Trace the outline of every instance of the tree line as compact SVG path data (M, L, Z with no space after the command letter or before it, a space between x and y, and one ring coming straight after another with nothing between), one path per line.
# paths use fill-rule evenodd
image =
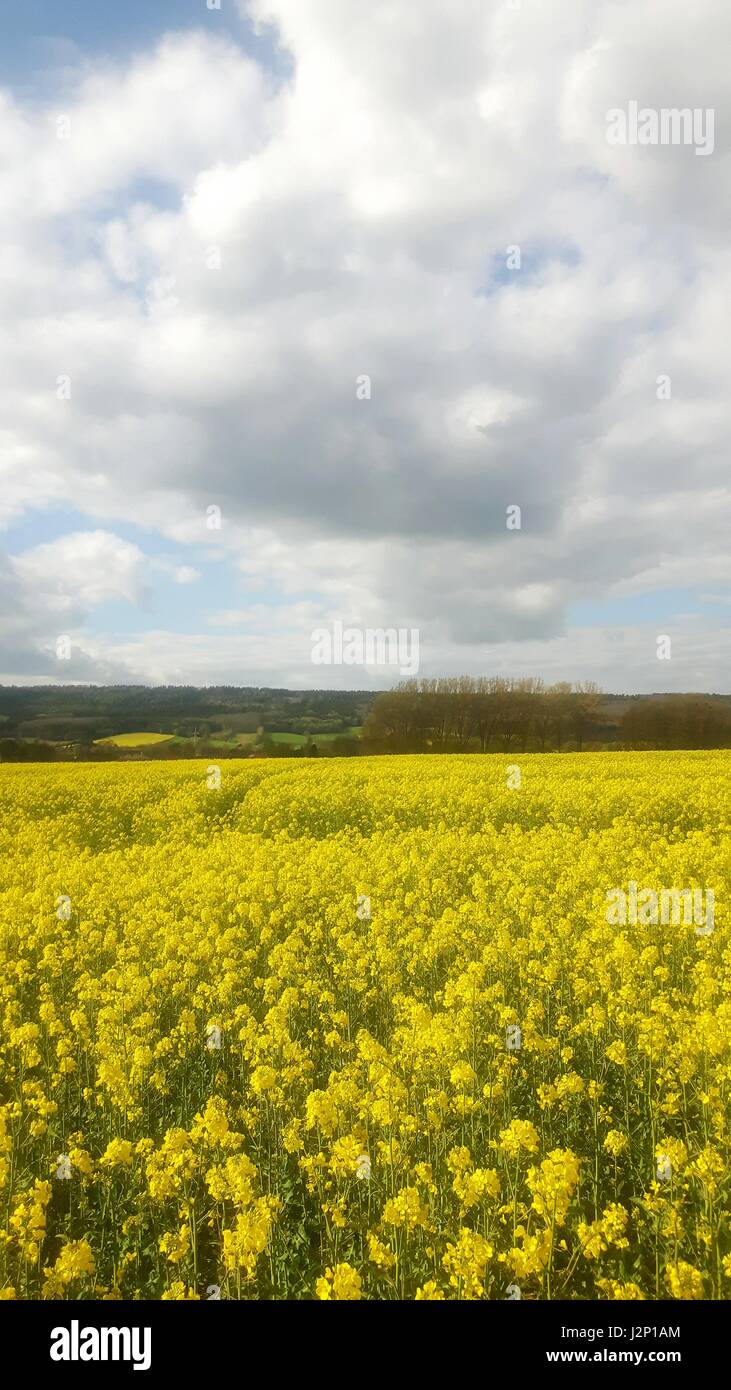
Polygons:
M607 711L601 689L592 681L546 685L540 678L463 677L409 680L377 696L362 733L365 752L476 751L581 751L588 747L667 748L731 747L731 707L718 698L692 695L637 699L617 721Z
M581 751L588 749L707 749L731 747L731 704L721 697L695 694L623 697L624 709L618 712L616 697L605 696L594 682L545 684L540 678L466 677L409 680L375 697L360 738L345 736L318 742L316 732L308 746L298 747L265 739L253 757L336 757L395 752ZM0 762L73 760L86 761L172 760L178 758L206 758L211 762L248 756L238 744L179 738L140 750L88 742L88 734L82 742L61 746L39 739L0 737Z
M722 700L702 696L686 695L660 700L639 701L629 707L622 719L621 729L624 746L631 748L652 747L662 749L704 749L731 747L731 708Z

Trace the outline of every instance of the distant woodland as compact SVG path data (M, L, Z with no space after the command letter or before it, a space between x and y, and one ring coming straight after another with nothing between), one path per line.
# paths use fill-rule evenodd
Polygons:
M547 684L537 678L512 679L493 676L411 680L389 691L299 691L254 687L45 686L0 688L0 761L96 761L182 758L349 756L395 752L584 751L607 749L693 749L731 747L731 696L703 694L607 695L590 682ZM142 747L117 747L103 740L135 733L167 735L166 741Z
M546 684L538 678L462 677L402 682L394 691L377 695L363 731L363 742L380 751L552 751L614 748L643 749L731 748L731 702L728 697L689 694L685 695L617 697L604 695L593 682Z

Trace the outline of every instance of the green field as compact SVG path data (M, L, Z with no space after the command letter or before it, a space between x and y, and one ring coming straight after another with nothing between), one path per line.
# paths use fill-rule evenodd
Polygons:
M254 732L240 732L226 731L217 735L202 735L202 741L212 746L230 749L236 746L250 750L261 747L265 740L278 744L287 744L293 747L303 747L309 744L324 744L343 737L360 738L363 726L350 726L340 731L308 734L282 731L267 732L263 737ZM94 740L96 746L112 746L129 749L151 747L180 737L169 733L145 732L133 732L110 736Z
M297 747L312 743L316 744L330 742L336 739L345 737L350 738L359 738L362 731L362 726L351 726L345 729L335 732L314 733L309 735L297 733L281 732L267 733L266 738L275 743L287 743Z
M116 735L95 740L95 745L101 746L106 745L112 745L122 748L134 748L155 745L172 739L174 735L166 733L141 732Z

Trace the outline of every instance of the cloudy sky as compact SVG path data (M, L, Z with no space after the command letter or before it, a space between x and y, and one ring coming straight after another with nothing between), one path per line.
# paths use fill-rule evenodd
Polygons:
M599 681L606 690L731 689L731 502L728 307L731 289L728 53L731 48L731 5L718 0L219 0L125 0L23 0L0 19L0 682L126 681L372 687L392 684L394 670L311 665L312 629L330 625L419 629L422 674L499 672ZM610 143L606 112L638 108L713 111L714 146ZM671 636L671 660L657 660L658 636ZM509 506L521 507L521 530L506 527ZM59 636L70 637L70 660L58 660Z

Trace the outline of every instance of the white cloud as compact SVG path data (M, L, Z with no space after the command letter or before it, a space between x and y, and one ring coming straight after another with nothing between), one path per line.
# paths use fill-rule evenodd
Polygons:
M566 631L571 603L727 583L729 386L724 309L731 287L727 234L729 101L725 70L731 13L715 1L578 0L570 5L509 7L500 0L371 0L254 0L241 11L275 28L293 59L293 79L281 89L234 44L199 31L166 37L153 51L83 72L65 100L71 138L56 139L57 106L29 106L0 93L0 354L1 523L12 524L27 508L66 504L89 518L89 530L16 556L5 576L39 612L23 636L13 630L0 666L37 677L47 618L65 606L80 622L108 596L139 605L157 567L112 534L115 523L132 522L192 552L158 564L180 585L192 584L208 563L202 548L226 557L248 596L210 614L207 628L249 622L248 635L144 634L123 646L86 633L89 668L202 680L252 664L276 683L307 680L300 653L312 612L365 625L418 625L428 658L456 670L511 660L546 674L562 661L619 689L650 680L640 628L607 657L592 629ZM611 147L606 140L606 111L634 98L647 105L715 107L716 151L705 160L686 149ZM721 686L728 666L728 630L700 627L689 665L672 668L687 684L699 669ZM273 589L282 597L282 615L247 598ZM506 532L505 508L523 507L523 531ZM221 535L206 531L206 507L221 506ZM356 377L371 376L371 400L356 399ZM522 269L507 269L507 247L520 245ZM671 376L672 399L657 399L659 375ZM58 376L71 377L71 400L57 399Z
M49 607L55 612L72 611L77 604L87 609L111 600L124 600L134 603L140 600L145 559L138 547L104 531L71 533L51 543L42 544L19 555L12 562L15 573L26 587L33 591L38 602Z

